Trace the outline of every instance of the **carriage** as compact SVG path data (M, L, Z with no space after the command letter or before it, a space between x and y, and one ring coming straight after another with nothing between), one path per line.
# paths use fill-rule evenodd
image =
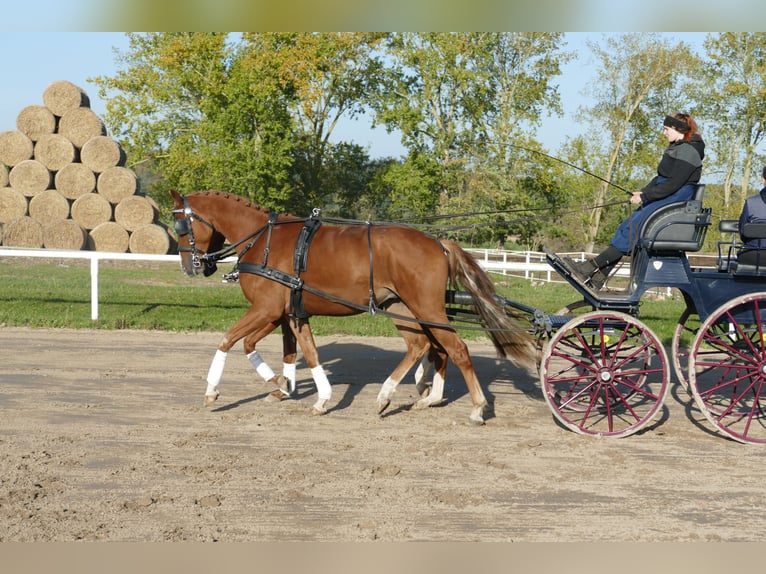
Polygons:
M594 291L571 272L565 261L552 252L545 253L549 264L581 294L582 300L538 321L537 332L544 348L538 369L545 399L557 420L575 432L599 436L625 437L657 421L673 377L693 398L695 404L716 431L729 438L746 443L766 443L766 404L760 403L766 380L766 265L745 265L738 262L738 221L720 220L719 229L732 234L732 240L719 242L716 267L693 267L686 253L700 251L711 222L711 209L703 206L704 184L699 184L692 200L667 205L651 215L638 231L627 289L618 291L608 290ZM686 303L670 342L670 357L665 345L639 317L640 300L647 290L660 287L678 289ZM763 225L748 224L747 236L764 236Z
M202 192L185 197L173 191L175 224L185 273L213 273L216 261L236 251L243 290L253 306L222 339L208 375L207 403L215 400L226 353L237 340L245 337L245 351L259 374L264 365L254 348L258 340L280 325L285 339L285 355L294 358L295 337L300 343L320 393L316 409L323 413L331 391L318 359L307 318L315 314L345 315L369 311L390 314L408 346L407 354L381 388L377 411L382 413L401 378L425 355L435 362L437 370L432 390L418 383L422 407L440 402L447 357L454 361L463 375L474 403L470 421L481 424L485 400L465 346L453 327L459 317L473 316L488 332L500 353L518 357L530 354L530 340L545 399L557 421L574 432L601 437L626 437L656 423L675 375L714 429L730 439L746 443L766 443L766 415L760 401L766 379L766 267L743 265L737 261L737 221L721 221L720 230L733 233L733 241L720 243L716 268L692 267L686 253L700 251L712 219L711 209L703 206L704 185L700 184L691 200L664 206L644 221L634 250L628 287L622 291L595 291L582 282L555 253L547 252L547 261L583 298L553 314L498 296L474 261L454 243L441 241L406 227L365 222L323 227L316 213L310 218L279 218L256 206L253 212L238 199ZM677 288L686 303L670 342L670 357L658 336L639 318L641 297L651 288ZM509 318L525 318L524 338ZM449 287L457 274L470 291Z

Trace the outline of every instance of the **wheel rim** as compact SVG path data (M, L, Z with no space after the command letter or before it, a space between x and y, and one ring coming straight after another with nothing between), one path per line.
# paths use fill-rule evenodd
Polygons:
M689 359L690 387L697 405L710 423L727 436L744 443L766 443L766 315L766 293L757 293L738 297L722 305L705 320L695 337Z
M630 435L645 427L661 409L668 391L670 374L666 352L656 336L638 319L622 313L597 311L582 315L566 323L548 343L542 362L541 375L544 396L555 417L568 428L582 434L619 437Z

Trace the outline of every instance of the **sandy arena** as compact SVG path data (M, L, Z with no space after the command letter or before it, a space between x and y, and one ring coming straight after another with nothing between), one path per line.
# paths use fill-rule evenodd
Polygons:
M763 479L765 452L761 447L736 443L712 434L690 398L676 388L669 394L663 419L648 431L622 439L595 439L573 433L556 425L541 395L536 378L495 357L491 344L470 343L477 371L492 406L485 427L469 426L470 401L459 373L449 366L446 405L422 411L409 409L417 396L410 377L401 385L384 417L376 414L376 396L381 384L404 352L400 338L317 337L317 343L334 392L327 416L309 415L316 393L305 363L299 358L297 397L277 403L268 399L269 387L256 377L239 344L230 353L220 388L221 397L212 408L203 408L204 380L220 334L84 330L46 330L0 327L0 541L507 541L759 541L766 527ZM281 339L272 335L257 347L274 368L281 364Z

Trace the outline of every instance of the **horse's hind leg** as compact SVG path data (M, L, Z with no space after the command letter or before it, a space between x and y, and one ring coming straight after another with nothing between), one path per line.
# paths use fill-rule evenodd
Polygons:
M453 362L460 370L466 383L473 405L469 421L473 424L479 425L484 424L483 413L487 403L486 399L479 382L466 344L452 328L432 328L431 332ZM439 322L438 318L429 322Z
M438 405L444 402L444 392L446 372L448 358L446 352L435 344L431 344L428 355L421 362L421 367L425 372L428 368L423 367L424 363L427 365L433 364L434 368L434 372L433 381L428 393L421 393L422 398L415 403L414 408L419 409ZM424 384L422 380L418 383Z
M377 404L378 414L382 414L389 405L392 397L399 383L421 357L423 357L430 346L430 341L418 322L404 319L393 318L394 323L405 342L407 349L404 357L382 385L377 397ZM390 307L391 311L399 315L411 315L410 311L402 304L395 304ZM422 396L424 383L416 389Z

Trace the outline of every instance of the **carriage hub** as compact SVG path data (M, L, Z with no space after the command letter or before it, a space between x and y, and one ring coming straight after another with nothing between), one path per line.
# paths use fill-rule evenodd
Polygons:
M602 370L601 369L599 376L602 382L610 382L612 379L612 375L610 371L606 369Z

